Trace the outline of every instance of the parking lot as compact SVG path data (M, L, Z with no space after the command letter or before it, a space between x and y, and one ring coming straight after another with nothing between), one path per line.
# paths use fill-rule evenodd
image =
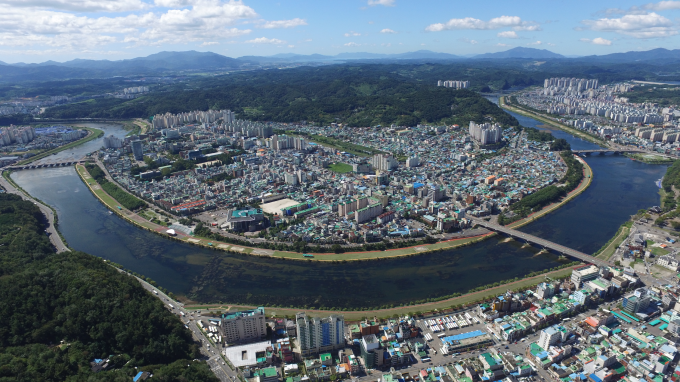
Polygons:
M436 351L438 356L444 344L439 337L446 337L474 331L478 330L490 334L496 343L501 342L488 330L484 319L479 316L472 309L451 314L444 314L417 320L416 323L421 330L422 335L427 341L430 348ZM430 349L429 356L435 356L434 352ZM446 362L450 362L453 355L451 354Z

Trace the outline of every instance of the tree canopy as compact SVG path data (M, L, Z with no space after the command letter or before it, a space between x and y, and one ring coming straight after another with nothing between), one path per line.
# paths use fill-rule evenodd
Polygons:
M137 280L116 270L101 259L81 252L69 252L55 253L45 233L45 218L36 206L14 195L0 194L0 316L3 322L0 326L0 381L129 380L135 373L135 366L158 375L164 375L166 380L216 380L205 363L190 361L200 356L197 345L179 319L165 309L162 302L144 290ZM91 372L89 362L96 358L107 358L111 356L111 370L95 374Z

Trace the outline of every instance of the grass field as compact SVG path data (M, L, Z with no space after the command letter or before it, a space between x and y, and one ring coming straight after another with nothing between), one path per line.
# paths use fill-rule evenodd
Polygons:
M345 163L338 162L340 163L335 163L329 166L329 169L334 172L339 173L345 173L352 172L354 168L350 165Z
M439 310L449 309L451 306L468 304L479 300L483 298L489 298L504 293L509 289L514 290L525 288L538 284L544 281L546 276L553 278L565 277L571 273L574 267L570 267L560 270L551 272L481 291L467 294L462 296L437 302L378 310L337 311L321 310L311 310L271 307L265 307L267 315L286 316L292 317L299 312L304 311L311 316L323 316L332 313L339 313L343 314L346 320L351 321L359 320L365 317L372 317L385 318L400 315L414 314L418 312L424 313ZM232 305L227 304L217 305L213 304L205 305L192 304L185 306L185 309L192 310L205 309L226 311L230 310L234 311L241 310L245 308L253 308L256 306Z

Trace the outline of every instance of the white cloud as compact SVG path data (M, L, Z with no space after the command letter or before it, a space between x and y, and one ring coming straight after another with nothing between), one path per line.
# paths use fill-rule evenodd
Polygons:
M154 0L154 4L159 7L172 8L179 8L186 7L193 4L193 2L189 0Z
M673 22L665 17L653 12L645 14L631 14L625 15L620 18L603 18L596 20L585 20L581 22L589 28L598 31L614 32L636 38L647 38L666 37L678 34Z
M519 16L501 16L485 21L470 17L459 19L451 19L445 23L438 23L429 25L425 30L432 32L436 32L446 30L460 30L464 29L483 30L498 29L500 28L511 27L517 30L540 30L539 26L536 23L524 21L523 22Z
M496 43L496 46L501 47L509 47L510 45L502 43L498 43L497 45Z
M219 45L219 43L214 41L210 41L212 42L204 42L200 45L202 46L206 46Z
M534 42L528 44L530 45L541 45L543 42L539 40L540 41L536 41Z
M656 11L664 11L669 10L680 9L680 1L661 1L657 3L650 3L643 6L644 10L645 9Z
M349 32L344 34L345 37L354 37L361 36L361 33L356 32L352 31Z
M382 43L381 46L390 47L393 45L390 43Z
M288 45L288 48L293 48L296 46L294 45Z
M519 37L515 31L502 31L504 32L499 32L497 35L497 37L506 38L517 38Z
M261 38L257 38L245 41L245 43L262 44L271 44L278 45L283 44L286 42L284 41L279 39L273 38L259 37Z
M150 5L140 0L2 0L0 3L2 7L8 7L35 8L49 10L59 10L79 12L118 12L139 10L149 8Z
M479 41L469 39L467 38L459 38L458 41L471 44L477 44L478 42Z
M387 34L396 34L397 32L391 29L385 28L380 31L380 33Z
M289 20L267 21L259 27L267 29L286 28L291 28L299 26L308 25L305 19L296 18Z
M368 5L371 6L381 5L384 6L394 6L394 4L395 0L368 0Z
M591 43L597 45L605 45L607 46L612 45L612 41L603 38L597 37L599 38L591 39L593 40L585 38L580 39L580 41Z
M130 14L112 17L95 17L71 13L61 10L52 10L33 7L3 6L6 2L15 0L0 0L0 6L3 10L0 14L0 46L32 47L32 49L58 49L62 52L78 53L88 51L101 50L104 45L116 43L133 44L138 46L199 42L226 42L232 38L249 34L251 30L236 26L253 21L258 15L253 9L239 1L205 0L192 0L188 8ZM137 0L121 0L114 6L110 0L68 0L72 4L83 4L90 9L96 8L93 4L99 4L98 9L106 8L113 10L132 4ZM182 5L178 3L170 4L170 0L156 0L164 5ZM60 5L62 0L55 0L50 3Z
M362 44L360 44L353 42L349 42L342 45L345 45L343 46L352 47L357 47L361 45Z
M513 28L514 30L519 31L541 31L542 29L539 24L534 23L530 22L527 22L522 25L514 27Z

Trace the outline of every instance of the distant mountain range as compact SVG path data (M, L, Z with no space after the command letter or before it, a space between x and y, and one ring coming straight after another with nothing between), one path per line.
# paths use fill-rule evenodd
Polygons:
M543 49L516 47L503 52L489 53L471 56L465 56L422 50L397 54L383 54L363 52L357 53L343 53L332 56L319 54L303 55L288 53L277 54L272 56L245 56L237 58L231 58L216 53L191 51L177 52L162 52L143 57L115 61L78 59L65 62L48 61L35 64L16 63L10 64L0 61L0 82L73 78L109 77L119 75L147 75L186 71L200 71L233 70L246 67L309 63L339 63L357 61L366 62L423 61L432 62L484 60L559 60L589 63L621 63L646 62L670 64L677 60L680 64L680 49L670 50L660 48L647 51L635 51L595 56L568 57Z
M565 58L565 56L544 49L540 49L521 47L517 47L503 52L480 54L473 57L475 59L502 59L506 58L527 59L558 59Z

